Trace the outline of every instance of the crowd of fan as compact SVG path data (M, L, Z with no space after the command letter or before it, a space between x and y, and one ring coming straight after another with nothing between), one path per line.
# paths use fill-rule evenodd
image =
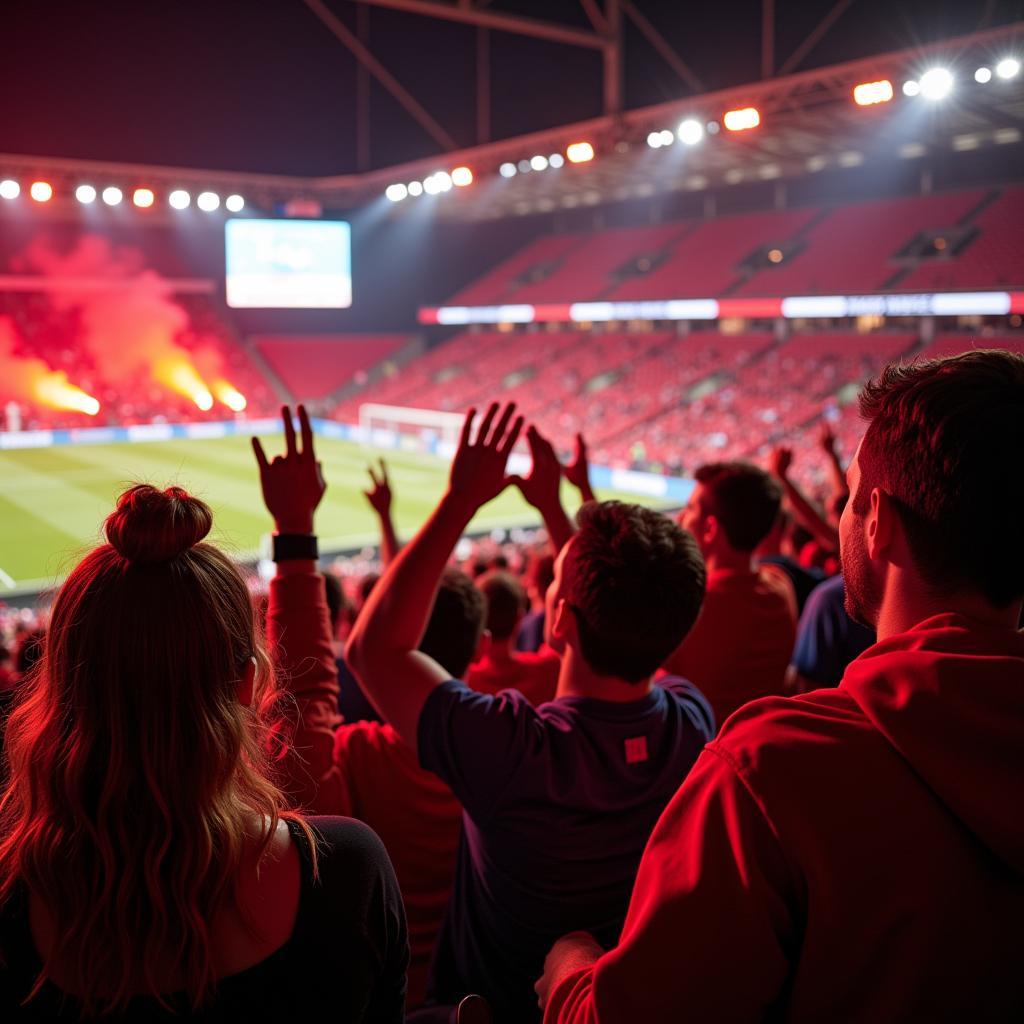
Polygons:
M831 493L819 504L794 483L792 451L776 448L765 468L738 461L703 464L679 518L593 495L583 437L563 465L550 440L509 405L468 412L443 499L412 540L396 536L387 466L373 467L366 496L381 521L380 574L318 571L314 517L325 490L306 411L284 413L286 452L270 460L254 441L264 501L275 523L275 573L258 615L238 569L206 540L211 510L179 488L131 487L106 522L106 541L74 570L55 599L45 639L12 614L0 619L20 661L0 671L9 711L0 815L0 1005L11 1019L74 1019L97 1012L147 1021L176 1013L226 1017L331 1008L344 1020L435 1022L750 1020L1012 1019L1024 1012L1018 938L1024 902L1024 827L1018 807L1024 775L1024 557L1019 528L1024 478L1004 456L1024 445L1024 356L985 350L888 368L861 393L866 436L846 466L827 428L820 437ZM544 519L545 543L455 552L476 510L513 485ZM509 477L505 464L522 431L532 456L529 473ZM559 499L563 477L578 489L582 505L573 521Z

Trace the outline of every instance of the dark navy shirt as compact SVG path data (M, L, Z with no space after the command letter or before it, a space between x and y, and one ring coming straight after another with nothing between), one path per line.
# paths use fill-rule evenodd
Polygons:
M448 783L465 809L451 905L436 950L431 989L438 1003L456 1003L462 995L475 991L491 1001L497 1022L535 1022L540 1016L533 987L552 943L567 932L585 928L608 948L618 941L643 848L659 816L715 730L712 710L697 688L681 679L668 679L635 702L621 703L567 696L535 708L514 689L493 696L476 693L454 679L438 687L425 702L417 728L420 763Z
M808 600L800 619L793 661L794 666L801 676L820 686L838 686L848 664L876 642L875 632L852 620L845 609L845 590L842 575L827 580L815 588Z

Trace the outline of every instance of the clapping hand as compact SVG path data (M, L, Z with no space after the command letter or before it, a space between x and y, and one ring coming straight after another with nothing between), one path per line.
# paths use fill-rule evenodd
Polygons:
M527 439L531 456L531 467L527 476L517 476L512 479L528 502L536 508L542 511L559 502L559 492L562 473L562 467L550 441L532 424L527 431Z
M579 490L584 501L596 500L589 479L589 463L586 443L582 433L576 433L573 460L564 466L564 474L567 480Z
M471 408L467 413L458 447L452 463L449 482L449 495L464 502L475 510L486 504L503 491L511 481L506 475L507 461L523 427L523 418L515 415L515 403L507 403L499 415L499 405L496 401L489 406L477 431L475 440L471 440L476 410Z
M781 480L785 480L793 461L793 454L792 449L785 447L778 447L772 450L769 461L769 468L771 473Z
M252 438L252 445L259 468L263 499L279 533L296 534L313 534L313 515L322 498L326 488L320 464L316 459L313 434L305 407L299 404L298 411L302 444L301 452L298 447L290 408L283 405L281 412L285 437L285 454L276 456L269 462L258 437Z

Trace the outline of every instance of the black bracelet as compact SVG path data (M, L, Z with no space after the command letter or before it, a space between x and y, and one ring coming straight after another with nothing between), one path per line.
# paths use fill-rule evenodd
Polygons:
M273 551L272 558L275 563L287 560L318 560L318 547L317 536L313 534L273 534Z

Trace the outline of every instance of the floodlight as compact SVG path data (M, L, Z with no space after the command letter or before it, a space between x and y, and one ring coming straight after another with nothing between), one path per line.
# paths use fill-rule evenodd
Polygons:
M90 204L94 202L97 196L96 188L88 184L82 184L77 187L75 191L75 196L78 202L84 204Z
M236 194L232 194L227 197L225 201L225 206L228 211L232 213L236 213L241 212L245 204L244 198L240 195Z
M187 209L191 202L191 196L187 191L179 189L171 192L168 198L169 205L173 208L179 210Z
M43 181L35 181L30 187L30 195L32 199L38 202L47 202L53 197L53 189L50 183Z
M200 210L204 212L213 212L220 206L220 196L216 193L207 191L200 193L197 199L197 205Z
M551 168L561 168L565 162L564 157L559 153L554 153L548 156L548 163Z
M410 196L417 197L422 195L424 191L424 185L419 181L414 181L408 184L408 193Z
M680 142L686 145L692 146L698 144L704 136L704 127L700 122L692 118L688 118L681 122L677 129L676 135Z
M974 74L975 81L981 84L985 84L991 81L992 75L991 69L987 67L979 67Z
M11 179L6 179L0 182L0 198L7 199L12 199L17 198L20 193L20 186L18 182Z
M453 180L450 174L444 171L437 171L433 176L438 192L447 192L451 190L453 186Z
M517 172L517 169L514 163L506 162L499 167L499 174L505 178L510 178L515 176Z
M944 99L951 93L954 83L953 75L948 69L940 67L928 69L921 77L919 83L921 95L927 99L935 101Z
M1000 78L1006 80L1014 78L1020 72L1020 62L1014 58L1004 58L998 62L995 69L996 75Z
M660 131L651 131L647 137L647 145L653 149L661 148L662 144L662 136Z
M137 188L133 194L133 202L135 206L142 208L148 208L153 205L155 198L153 191L148 188Z
M755 107L747 107L726 112L723 118L724 125L728 131L740 131L747 130L757 127L760 123L760 113Z
M520 173L526 173L532 170L530 161L526 159L518 161L517 168Z
M123 196L122 190L115 186L108 186L103 190L102 195L103 202L109 206L115 206L121 203Z
M546 157L542 155L536 155L531 158L530 163L531 168L536 171L542 171L548 168L548 161Z
M466 187L473 183L474 177L472 170L466 166L461 166L454 169L451 173L451 179L453 184L457 187Z
M888 79L859 84L853 88L853 96L856 104L862 106L874 105L892 101L894 93L892 84Z
M909 80L903 83L902 90L905 96L911 97L915 97L919 95L921 90L919 82L916 80Z
M436 174L427 177L422 183L424 192L429 195L435 195L441 192L442 190L441 186Z
M592 144L584 141L570 144L566 150L566 157L572 163L583 163L593 160L595 153L594 148Z
M403 184L397 183L388 186L385 191L385 195L388 200L395 203L399 202L406 198L409 192L407 186Z

